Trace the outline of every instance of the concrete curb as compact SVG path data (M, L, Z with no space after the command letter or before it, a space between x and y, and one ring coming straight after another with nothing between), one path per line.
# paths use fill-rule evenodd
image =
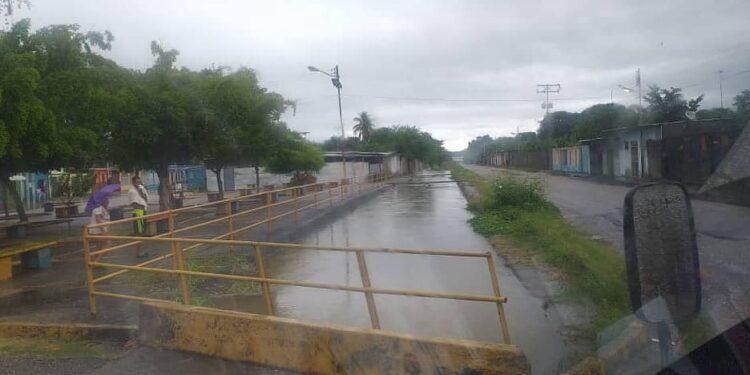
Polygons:
M83 324L71 323L47 323L25 322L0 322L0 337L7 337L36 338L53 338L66 340L83 339L114 342L125 342L137 337L138 327L130 325Z

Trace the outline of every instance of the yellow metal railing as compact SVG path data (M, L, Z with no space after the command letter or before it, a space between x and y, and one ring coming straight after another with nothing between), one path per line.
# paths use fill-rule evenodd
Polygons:
M490 252L473 252L423 249L370 248L327 246L266 242L230 239L234 235L249 229L298 212L333 199L333 190L338 191L341 200L347 192L359 192L381 186L388 176L376 176L361 182L350 181L326 188L321 183L289 188L242 197L225 199L219 204L226 204L227 217L211 220L179 229L175 229L175 217L181 212L199 207L208 207L214 202L168 211L169 232L151 237L143 237L116 235L90 235L88 229L102 225L91 225L83 230L84 255L90 312L96 314L96 297L106 297L140 301L166 301L159 299L97 290L96 285L129 271L173 275L178 278L182 304L191 304L191 291L188 281L189 277L252 282L260 283L268 315L275 315L270 292L270 285L283 285L364 293L371 323L374 329L381 328L374 297L377 294L432 298L494 303L497 310L503 342L507 344L511 342L503 305L508 300L501 293L493 259ZM439 292L419 290L378 288L372 285L366 259L366 253L406 254L471 258L484 258L487 264L493 295ZM267 276L263 254L264 247L288 251L329 251L355 253L363 286L356 286L281 279ZM185 268L184 252L204 245L221 245L254 250L257 276L239 275L192 271ZM264 219L239 228L233 228L233 222L229 221L227 232L212 238L198 238L176 237L175 234L244 215L249 211L257 212L282 203L298 202L304 191L296 189L312 189L314 203L303 207L296 206L284 213L274 216L267 210ZM168 244L170 250L167 254L133 265L118 264L91 260L96 257L143 243ZM232 202L265 195L266 205L241 212L232 213ZM91 251L90 242L93 238L111 241L130 241L124 244ZM291 199L283 202L272 203L271 194L282 191L293 191ZM172 258L172 268L148 267L153 263ZM94 279L94 268L110 269L115 271ZM328 198L317 200L317 194L328 194ZM128 218L113 223L129 222L136 219Z
M84 228L84 235L88 235L90 229L105 226L109 227L133 222L137 220L146 220L166 217L169 224L169 232L155 235L154 238L172 237L176 234L205 227L209 225L227 221L228 227L227 232L211 238L216 239L231 238L235 235L266 224L269 235L272 231L272 222L294 214L296 219L300 211L317 207L328 202L331 206L336 199L341 200L345 199L347 194L364 191L384 186L384 182L391 177L386 174L375 174L356 180L352 178L342 180L338 182L323 182L268 191L199 204L191 206L159 212L138 217L125 218L111 222L89 225ZM181 228L175 228L176 218L180 215L199 209L222 206L227 213L218 218ZM144 244L144 237L134 237L133 241L92 252L91 256L99 256L116 251ZM235 229L233 219L250 214L264 211L266 214L264 219L243 227ZM296 204L306 196L313 198L313 203L302 207L298 207L272 217L272 209L292 203ZM251 200L262 199L267 203L259 207L232 213L232 204ZM137 266L145 266L173 257L172 252L137 264ZM125 273L128 270L121 270L100 277L93 281L103 281ZM291 193L293 198L272 203L281 193ZM202 244L195 244L182 251L192 250ZM304 193L308 190L312 190L312 195ZM107 239L100 235L95 238Z

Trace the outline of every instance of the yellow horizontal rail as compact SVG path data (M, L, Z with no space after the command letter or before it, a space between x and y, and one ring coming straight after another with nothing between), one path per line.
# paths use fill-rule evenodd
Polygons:
M125 269L135 271L199 277L208 278L264 283L279 285L294 286L322 289L392 295L460 300L484 302L504 303L508 300L506 297L456 293L434 292L417 290L372 288L344 285L299 281L251 276L221 274L193 271L169 269L154 268L130 266L110 263L91 262L91 266L120 269Z
M449 250L413 249L389 248L345 247L335 246L312 245L285 243L266 242L245 240L228 240L212 239L190 238L161 238L151 237L147 238L131 236L106 236L102 235L95 237L102 239L121 240L140 239L146 242L150 241L159 242L200 243L222 245L236 245L257 246L291 249L308 250L321 250L351 252L361 251L383 253L396 253L426 255L466 257L478 257L485 258L490 255L490 251L474 252L469 251ZM91 255L96 255L101 252L92 252Z
M161 216L168 212L175 214L192 209L207 207L224 204L235 201L239 201L262 197L268 194L276 194L297 189L315 186L327 186L326 182L318 182L310 184L303 185L268 191L263 191L250 195L226 198L221 200L194 205L152 213L139 217L130 217L104 223L92 224L86 226L89 228L94 228L111 225L126 223L138 220L146 219ZM339 187L326 189L327 190L331 190ZM345 180L353 180L349 178ZM355 182L359 184L363 182Z
M222 217L197 224L187 227L178 229L151 237L130 236L131 242L109 247L105 249L90 252L89 255L100 255L109 253L114 251L143 243L158 238L165 238L174 234L202 227L210 224L228 220L227 215ZM295 211L283 214L260 221L227 233L210 238L210 240L218 240L227 236L248 230L260 225L268 223L293 213ZM152 264L173 257L172 252L137 264L135 266L143 266ZM128 272L128 270L120 270L109 274L101 276L93 281L97 282L106 280ZM298 209L297 211L313 206L319 205L333 200L333 198L325 198L307 206ZM336 187L318 191L313 194L307 195L315 197L326 192L340 190ZM268 205L248 210L243 211L232 216L244 214L253 211L268 209ZM196 244L182 249L183 252L197 248L203 244ZM173 214L175 210L170 210L161 213ZM97 236L97 238L105 239L110 236ZM327 183L321 183L317 186L325 186ZM265 192L260 195L264 195L270 192ZM195 208L198 206L192 206L189 208ZM88 233L84 231L84 237ZM290 201L288 200L281 203Z

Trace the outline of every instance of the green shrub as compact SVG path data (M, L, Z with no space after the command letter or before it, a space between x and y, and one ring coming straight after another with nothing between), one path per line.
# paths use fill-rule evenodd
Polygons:
M538 210L549 206L545 198L543 186L540 181L532 179L522 179L511 177L501 177L495 183L493 187L493 200L490 207L496 209L501 209L509 207L516 207L531 210Z
M481 195L468 205L475 214L470 223L475 231L485 236L501 235L512 240L514 244L541 258L543 262L559 271L565 280L565 291L574 296L582 296L590 300L596 306L596 315L592 324L593 331L598 331L629 313L628 291L626 286L624 261L619 253L605 244L590 239L587 235L580 233L564 219L557 208L546 200L543 187L539 180L502 177L491 184L472 172L454 164L450 166L456 178L473 185Z

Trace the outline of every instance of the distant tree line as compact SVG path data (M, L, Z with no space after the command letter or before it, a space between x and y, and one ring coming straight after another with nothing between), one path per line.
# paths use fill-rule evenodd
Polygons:
M699 109L703 98L702 94L692 99L685 99L680 88L671 87L667 89L651 86L643 98L647 106L641 110L638 106L627 106L611 103L593 105L580 112L557 111L548 114L542 119L536 132L519 133L514 137L505 137L493 138L487 135L481 136L471 141L464 153L464 159L469 162L486 163L495 152L503 150L515 150L536 151L565 146L573 145L582 140L599 137L602 131L615 128L634 127L641 124L683 121L694 114L698 120L719 118L733 120L744 126L750 119L750 90L744 90L734 97L733 108L721 108Z
M44 172L62 167L86 169L109 162L125 169L148 169L156 171L160 181L159 190L161 210L170 208L171 191L167 166L176 163L203 163L216 174L218 186L222 191L221 170L228 165L245 164L257 168L264 166L273 172L289 173L319 170L323 164L322 154L318 147L306 141L297 133L289 130L279 118L294 103L260 86L255 73L246 67L233 71L222 67L195 71L175 66L179 51L163 49L157 42L152 42L151 51L155 59L153 66L145 71L128 70L96 52L110 49L114 38L110 32L79 32L78 25L51 25L31 33L30 20L22 20L0 34L0 184L14 201L21 220L26 220L22 202L9 180L12 175L22 172Z
M342 150L351 151L384 152L395 152L409 158L421 161L428 165L437 165L449 158L449 154L444 148L441 141L433 138L431 134L413 126L405 125L398 125L376 128L370 115L366 112L362 112L354 118L355 124L353 128L355 136L342 141L342 137L332 137L321 144L321 148L326 151L338 151Z

